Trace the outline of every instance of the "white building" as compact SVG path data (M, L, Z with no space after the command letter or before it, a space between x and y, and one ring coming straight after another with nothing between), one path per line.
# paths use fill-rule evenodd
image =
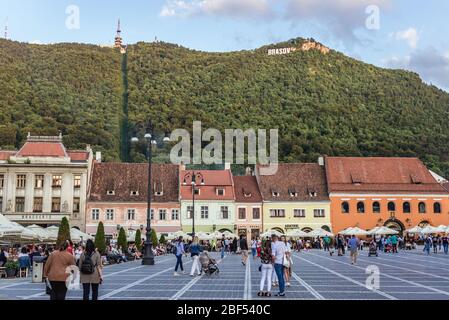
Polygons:
M46 226L59 224L63 217L67 217L71 227L77 227L84 231L85 225L85 213L87 189L90 178L91 167L93 162L93 154L89 146L83 151L75 151L67 150L62 142L62 136L47 137L43 136L32 136L28 134L27 141L19 151L0 151L0 212L12 221L25 225L35 224Z

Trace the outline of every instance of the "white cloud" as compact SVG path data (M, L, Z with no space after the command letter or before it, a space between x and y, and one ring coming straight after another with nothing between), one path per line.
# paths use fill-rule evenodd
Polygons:
M442 52L433 47L429 47L424 50L417 50L411 53L410 55L402 57L393 57L385 61L385 65L389 67L411 70L418 73L424 81L434 84L449 92L449 52Z
M391 34L391 36L395 38L397 40L403 40L407 42L411 48L416 49L419 39L419 35L418 31L415 28L411 27L408 29Z
M202 15L211 16L224 16L232 18L265 18L273 16L273 12L267 0L185 0L168 0L161 10L160 15L162 17L186 17Z

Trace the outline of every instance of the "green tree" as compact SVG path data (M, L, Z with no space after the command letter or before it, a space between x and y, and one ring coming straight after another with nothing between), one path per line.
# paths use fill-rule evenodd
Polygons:
M157 234L153 228L151 231L151 239L153 247L156 247L158 245L158 241Z
M117 241L118 246L123 250L126 250L127 246L127 240L126 233L123 227L122 227L119 232L119 235Z
M141 251L141 246L142 248L141 242L142 244L142 238L140 229L139 228L136 232L135 239L135 243L138 250Z
M71 240L70 233L70 228L68 220L66 217L63 217L61 221L61 223L59 227L57 240L56 245L56 247L60 247L65 242L68 240Z
M166 240L164 234L163 234L160 236L159 243L164 244L166 243Z
M95 246L99 251L101 254L105 254L106 248L105 234L104 230L104 226L102 222L99 222L95 238Z

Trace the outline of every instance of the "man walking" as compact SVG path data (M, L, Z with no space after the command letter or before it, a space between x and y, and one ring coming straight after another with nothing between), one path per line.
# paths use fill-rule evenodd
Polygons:
M351 264L354 265L356 263L357 259L359 244L359 239L354 236L356 235L352 235L352 236L348 243L348 248L350 251L351 260Z
M284 259L286 248L284 242L280 241L274 233L272 236L272 257L274 265L274 269L279 282L279 293L276 294L276 296L283 297L285 296L285 290L284 267Z
M329 236L325 236L323 239L324 245L324 251L330 251L330 240L331 240Z
M240 235L240 237L239 244L242 256L242 263L245 267L248 257L248 245L246 237L244 235Z

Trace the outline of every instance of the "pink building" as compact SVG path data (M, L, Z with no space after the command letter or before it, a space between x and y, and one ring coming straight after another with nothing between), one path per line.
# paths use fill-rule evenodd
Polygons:
M130 230L142 229L145 233L147 214L148 164L110 163L101 163L95 162L93 168L93 173L88 198L86 218L86 232L95 235L99 221L103 222L105 229L105 234L112 238L117 234L120 227ZM151 207L152 215L151 226L159 233L175 232L181 230L179 192L179 166L168 164L152 164Z

